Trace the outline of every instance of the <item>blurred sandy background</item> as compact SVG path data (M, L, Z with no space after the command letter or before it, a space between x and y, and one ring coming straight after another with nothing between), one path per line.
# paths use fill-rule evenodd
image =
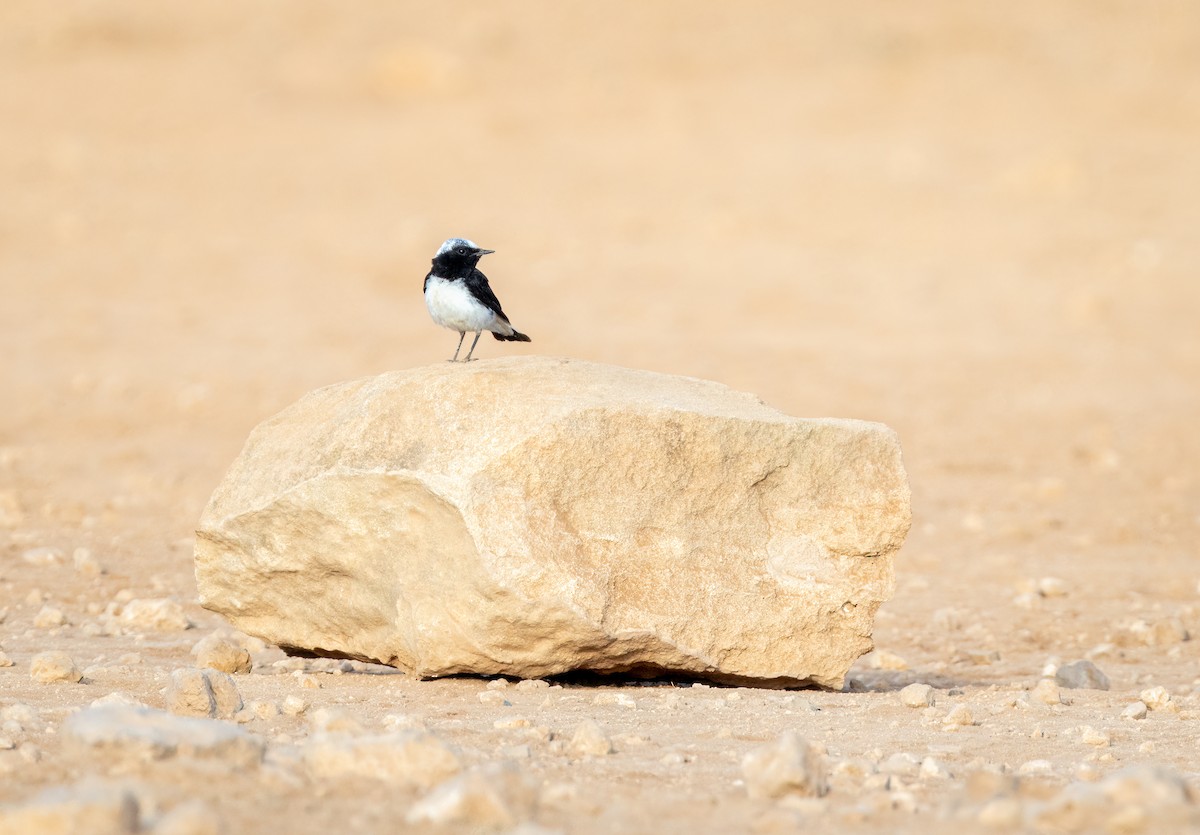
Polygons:
M0 534L5 595L51 583L14 556L30 546L93 547L124 581L192 595L190 534L205 500L253 425L312 387L447 359L457 339L429 322L419 287L441 240L460 234L498 251L482 264L513 322L535 340L527 346L480 341L483 358L524 352L574 357L720 380L795 415L856 417L886 422L901 434L914 493L915 528L898 562L899 590L879 623L879 639L916 661L929 608L952 602L974 610L1019 652L1078 651L1123 617L1195 600L1200 569L1200 5L1191 2L629 3L40 2L5 0L0 10ZM1021 580L1060 576L1075 590L1060 629L1008 604Z

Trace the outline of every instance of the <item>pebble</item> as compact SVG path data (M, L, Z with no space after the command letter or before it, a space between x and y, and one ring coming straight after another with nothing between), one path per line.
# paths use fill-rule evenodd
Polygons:
M172 671L166 694L167 708L177 715L231 719L243 706L243 700L233 679L225 673L206 669L180 668Z
M609 738L594 720L586 720L578 726L570 741L570 752L578 756L602 756L612 753L612 744Z
M1080 741L1085 744L1097 747L1106 747L1111 743L1111 738L1109 734L1098 730L1089 725L1085 725L1080 728Z
M61 609L47 605L43 607L34 618L33 623L35 628L50 630L67 624L67 618Z
M511 706L511 702L508 701L503 692L495 690L484 690L478 694L478 699L481 704L497 706Z
M179 631L189 629L192 625L178 602L168 598L159 599L131 599L123 606L117 619L120 626L128 630Z
M913 754L906 752L897 752L879 764L879 771L884 774L913 778L919 775L921 764L921 760Z
M530 691L540 689L546 689L550 687L547 681L540 679L525 679L517 682L516 687L517 691Z
M191 649L198 667L211 669L228 674L244 674L251 672L252 662L250 652L232 637L224 632L215 632L199 640Z
M898 654L887 650L876 650L864 656L861 662L871 669L901 671L909 669L908 662Z
M78 683L84 678L72 659L65 651L48 651L34 656L30 665L30 675L33 680L43 684L64 682L69 683Z
M1110 680L1094 663L1085 659L1075 661L1059 666L1055 674L1055 681L1062 687L1070 689L1086 689L1109 690L1110 686Z
M1121 713L1121 718L1133 720L1141 720L1146 718L1148 709L1147 704L1141 701L1136 701L1126 706Z
M135 794L126 788L98 783L86 783L76 786L52 788L43 792L31 801L18 805L0 808L0 832L24 835L52 835L56 833L77 833L91 835L131 835L140 831L138 802Z
M506 730L519 729L531 727L532 724L529 719L522 717L499 718L493 722L493 728L500 730Z
M1046 678L1040 680L1031 692L1031 697L1037 701L1047 705L1057 705L1062 704L1061 692L1059 684L1054 680Z
M1024 823L1035 831L1149 833L1193 830L1200 822L1196 807L1191 801L1186 784L1179 774L1166 766L1142 765L1125 768L1098 782L1075 782L1066 786L1055 796L1043 802L1031 804L1024 817Z
M935 704L934 689L930 685L923 683L913 683L899 690L899 699L904 706L912 708L924 708Z
M0 650L0 668L14 666L14 662L10 659L6 653Z
M1034 759L1021 764L1017 770L1017 773L1023 776L1040 775L1052 773L1053 769L1053 765L1049 760L1041 759Z
M123 761L134 764L171 758L216 760L229 767L239 768L255 766L262 761L264 742L238 726L210 719L183 717L151 708L115 704L87 708L69 716L62 727L65 743L77 752L96 752L109 765Z
M73 553L73 563L75 572L80 575L86 577L96 577L104 573L105 570L89 549L80 547L75 549Z
M942 721L943 728L949 730L961 727L974 725L975 721L971 711L966 705L961 704L953 706Z
M364 728L357 718L338 708L320 708L309 714L309 723L314 732L319 733L346 734L352 735L364 733Z
M822 796L827 792L824 758L818 749L789 730L783 734L775 741L751 750L742 760L742 771L748 795L753 799L775 799L793 795L816 797Z
M922 760L919 772L919 777L930 779L949 779L954 776L943 763L932 757L927 756Z
M94 700L90 704L91 707L98 707L108 705L120 705L147 706L131 695L121 692L112 692Z
M537 788L513 763L492 763L456 776L439 785L410 808L405 819L410 824L460 825L482 829L511 829L532 816L537 802Z
M395 784L429 788L461 771L459 757L442 740L426 732L410 730L379 735L351 737L341 734L319 735L303 746L302 757L311 775L318 779L367 778Z
M25 550L22 554L22 560L28 564L39 566L46 566L58 564L63 561L63 552L58 548L51 546L44 546Z
M309 703L302 698L294 694L290 694L284 700L281 707L282 713L289 716L298 716L303 714L309 707Z
M410 714L389 714L384 716L383 721L384 727L389 730L401 730L414 729L423 731L428 729L426 723L422 717Z
M1157 686L1143 690L1140 694L1140 699L1150 711L1169 710L1176 707L1169 692L1163 686Z

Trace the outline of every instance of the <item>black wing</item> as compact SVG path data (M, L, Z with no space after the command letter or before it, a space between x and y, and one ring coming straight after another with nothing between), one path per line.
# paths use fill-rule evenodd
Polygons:
M486 277L481 271L475 269L465 279L466 286L471 293L473 297L507 323L510 319L504 314L499 301L492 290Z
M426 276L423 283L423 294L427 289L428 283L431 277L433 277L433 273L431 270Z

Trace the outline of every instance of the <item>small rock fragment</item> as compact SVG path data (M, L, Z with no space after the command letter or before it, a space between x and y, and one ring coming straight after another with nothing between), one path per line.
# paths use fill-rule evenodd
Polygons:
M63 734L68 746L80 753L97 753L108 765L122 760L135 763L178 757L217 760L230 767L247 767L261 763L264 749L262 740L231 724L212 720L182 717L150 708L121 705L108 705L84 709L68 717L63 726Z
M487 705L501 706L510 705L503 692L496 690L484 690L478 694L478 699L482 704Z
M180 715L230 719L243 707L243 701L235 683L227 674L212 670L200 670L193 668L180 668L172 672L166 695L168 709L173 713Z
M1035 686L1031 692L1031 697L1037 701L1047 705L1057 705L1062 703L1060 687L1056 680L1048 679L1041 679Z
M924 708L935 704L934 690L930 685L923 683L913 683L899 690L899 697L902 704L911 708Z
M455 777L441 784L413 806L405 817L409 824L429 823L441 825L458 824L487 829L509 829L533 816L537 801L537 790L512 763L488 765Z
M132 835L139 832L139 809L137 799L131 791L121 787L87 783L77 786L53 788L43 792L33 800L23 804L0 808L0 832L27 835Z
M571 753L581 756L603 756L612 752L612 742L597 723L591 720L585 720L578 727L572 737L570 744Z
M1141 720L1146 718L1148 709L1147 704L1139 700L1130 704L1122 711L1121 715L1122 719Z
M303 747L304 762L314 777L321 779L332 779L348 777L364 777L398 784L430 787L458 773L461 767L458 756L443 742L433 735L419 731L404 731L377 736L352 737L336 734L317 737Z
M298 716L302 714L307 710L309 705L307 701L298 696L291 694L284 699L281 709L284 714L290 716Z
M118 618L119 624L124 628L132 630L179 631L189 629L192 625L178 602L168 598L160 599L132 599L125 604Z
M789 731L784 733L775 741L751 750L742 760L742 769L747 791L751 799L773 799L791 795L818 797L823 796L827 790L823 755L811 744Z
M31 565L42 566L47 566L61 563L63 559L63 552L58 548L51 546L45 546L28 549L22 553L22 557L23 561Z
M0 668L14 666L14 662L2 651L0 651Z
M524 679L516 683L516 689L519 691L529 691L539 689L545 689L550 686L547 681L540 679Z
M862 662L870 669L901 671L908 669L908 664L906 660L896 653L886 650L875 650L862 658Z
M309 717L310 724L314 732L320 733L353 735L362 733L364 729L358 719L343 710L335 708L319 708L311 713Z
M954 706L942 720L943 727L947 729L954 729L960 727L969 726L975 724L973 715L970 709L964 704L959 704Z
M225 633L215 632L197 642L192 649L192 653L196 660L197 666L231 674L242 674L251 672L252 662L250 652Z
M1172 697L1165 687L1160 686L1156 686L1143 690L1140 694L1140 699L1150 711L1167 710L1174 706L1172 701Z
M1110 686L1109 678L1092 662L1086 659L1072 662L1058 667L1055 676L1055 681L1062 687L1073 689L1087 689L1108 690Z
M1106 747L1110 744L1111 738L1109 734L1097 730L1089 725L1085 725L1080 728L1080 741L1085 744L1091 745L1097 747Z
M33 658L30 665L30 675L33 680L43 684L64 682L69 683L76 683L82 680L82 675L69 655L62 651L41 652Z
M33 623L36 628L43 629L53 629L64 625L68 622L65 614L58 608L46 605L42 607L35 617Z
M81 547L75 549L73 553L73 562L76 573L85 577L96 577L104 573L104 569L89 549Z

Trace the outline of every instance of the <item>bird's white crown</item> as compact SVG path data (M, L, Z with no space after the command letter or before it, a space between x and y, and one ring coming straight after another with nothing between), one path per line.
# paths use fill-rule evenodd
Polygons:
M461 238L449 238L441 246L436 255L441 255L446 253L456 247L465 245L474 249L479 249L480 247L470 240Z

